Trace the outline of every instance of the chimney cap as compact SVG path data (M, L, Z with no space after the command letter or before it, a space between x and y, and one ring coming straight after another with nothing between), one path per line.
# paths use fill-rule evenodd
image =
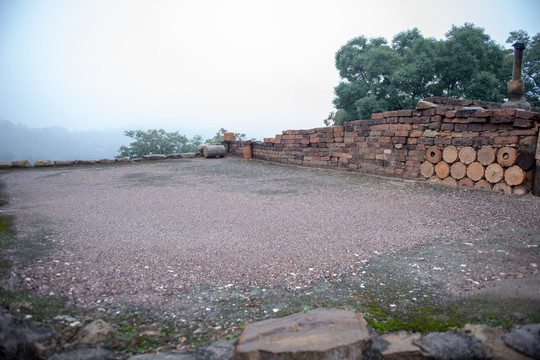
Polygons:
M525 45L523 41L517 41L512 45L515 49L519 50L523 50L525 49Z

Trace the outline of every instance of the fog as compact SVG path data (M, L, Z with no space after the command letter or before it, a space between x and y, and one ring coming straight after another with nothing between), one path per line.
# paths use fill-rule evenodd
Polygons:
M399 32L416 27L427 37L443 39L452 26L469 22L483 28L497 43L504 45L510 31L522 29L533 35L540 32L540 2L536 0L458 0L454 1L400 0L359 1L353 0L318 1L298 0L214 0L192 1L99 0L85 1L59 0L26 0L22 1L0 1L0 119L28 127L34 143L9 142L13 146L47 150L47 139L38 138L38 134L56 138L66 135L67 148L73 148L76 140L83 149L98 148L109 156L114 155L123 130L161 128L192 136L198 133L207 139L221 127L255 138L271 137L287 129L303 129L323 126L323 120L333 108L334 88L340 81L334 62L335 51L355 36L384 37L390 41ZM47 154L26 152L27 157L41 157ZM19 154L13 147L3 154ZM91 156L82 149L75 156ZM104 142L97 145L94 134ZM83 132L94 128L103 132Z

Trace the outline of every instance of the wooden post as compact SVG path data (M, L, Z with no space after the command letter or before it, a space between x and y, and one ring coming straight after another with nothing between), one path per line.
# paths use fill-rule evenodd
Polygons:
M534 183L532 191L533 195L540 196L540 129L537 135L537 141L535 158L536 162L536 167L535 172Z

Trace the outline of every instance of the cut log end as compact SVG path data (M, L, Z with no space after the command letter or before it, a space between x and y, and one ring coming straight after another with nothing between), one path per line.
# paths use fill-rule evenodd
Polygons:
M479 162L472 162L467 168L467 177L474 181L478 181L482 179L484 175L485 171L484 166Z
M474 148L470 147L463 147L459 152L459 160L465 164L469 164L475 161L476 159L476 152Z
M492 185L486 180L481 180L477 182L474 187L478 189L492 190Z
M503 182L499 182L501 183L498 183L493 186L493 190L496 191L502 192L508 195L509 195L512 193L512 189L510 186Z
M431 178L434 174L435 173L433 164L431 162L427 161L425 161L425 162L421 164L420 169L421 174L427 179Z
M436 164L440 162L442 158L442 154L440 149L436 146L431 146L427 149L426 154L426 160L434 164Z
M486 168L485 173L485 179L491 183L493 184L497 183L501 180L503 179L504 174L504 170L501 165L497 164L498 163L493 163Z
M450 167L446 162L442 161L441 160L435 167L435 172L438 178L443 179L447 178L449 176L450 172Z
M497 154L497 149L493 148L489 146L485 146L487 147L483 147L479 150L478 151L477 155L477 159L479 163L485 166L487 166L495 162Z
M465 177L466 175L467 170L467 166L461 162L457 162L453 164L452 164L450 172L452 177L457 180L459 180Z
M508 185L513 186L515 186L523 184L527 178L527 175L525 171L518 166L514 165L506 170L504 176L505 181Z
M509 167L514 165L516 163L517 155L517 150L514 148L508 147L504 147L500 149L499 150L497 156L497 162L501 165L505 167Z
M443 160L449 164L451 164L457 161L459 152L455 146L452 145L447 147L443 150L442 155Z
M458 185L459 186L473 188L475 184L474 181L469 178L466 177L459 180Z

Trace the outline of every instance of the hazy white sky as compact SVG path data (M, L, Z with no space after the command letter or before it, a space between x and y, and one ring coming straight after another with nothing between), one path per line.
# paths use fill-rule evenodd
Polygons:
M347 41L359 35L370 37L383 36L389 40L399 32L416 27L427 37L442 39L451 26L470 22L484 29L494 40L503 46L510 30L524 29L532 36L540 31L540 1L532 0L372 1L330 0L87 0L0 0L0 119L35 127L60 126L75 130L112 128L131 129L163 128L191 135L195 134L210 135L222 127L260 139L272 136L286 129L310 128L324 126L322 121L333 108L333 89L340 81L334 65L334 53Z

